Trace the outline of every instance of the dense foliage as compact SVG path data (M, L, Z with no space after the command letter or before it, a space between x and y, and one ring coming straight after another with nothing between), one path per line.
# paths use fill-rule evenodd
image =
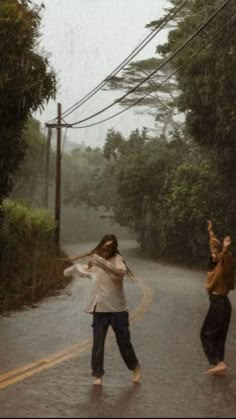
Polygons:
M226 233L234 236L236 232L235 212L236 202L236 189L235 108L236 96L235 81L236 57L234 53L236 38L235 2L231 1L202 32L165 67L126 99L124 106L133 103L145 94L153 92L135 106L144 106L143 111L151 112L154 116L158 127L162 127L161 136L154 138L145 138L138 132L132 133L128 139L123 139L120 133L110 132L107 136L104 154L109 160L108 170L114 174L117 195L116 204L113 196L111 204L118 220L132 226L138 232L143 249L147 249L150 254L174 261L199 265L206 260L207 244L206 219L211 218L220 237ZM122 76L111 79L109 88L127 90L131 89L162 62L178 49L195 30L207 20L222 3L217 0L190 0L171 22L167 43L157 46L157 57L130 64L123 72ZM178 4L178 0L170 0L165 15ZM147 26L151 29L156 28L160 21L152 21ZM176 74L165 84L160 83L172 72ZM178 120L178 114L184 116L184 125L182 118Z
M54 223L49 213L43 209L33 209L9 200L4 200L1 209L4 213L4 221L3 226L0 232L1 252L1 256L0 263L1 267L0 282L0 313L7 313L12 310L16 310L35 303L44 297L54 293L64 287L69 282L63 275L63 269L68 266L68 263L59 259L55 251L54 238Z
M236 232L235 212L236 198L236 160L234 135L235 129L235 108L236 94L234 72L236 67L235 48L235 6L232 0L224 9L181 53L150 80L125 100L124 105L131 104L147 92L152 94L145 97L142 110L152 114L158 128L158 135L152 137L148 128L133 131L126 139L119 131L109 130L102 150L98 148L93 149L80 146L71 153L63 155L63 203L75 206L84 205L97 208L103 207L113 214L114 220L125 226L131 227L137 234L142 249L153 257L175 262L200 266L206 263L208 255L206 220L211 217L220 239L225 233L233 236ZM125 69L121 76L111 79L109 89L120 89L126 91L134 86L179 47L216 9L221 3L217 0L190 0L171 24L167 42L157 47L157 57L133 63ZM170 0L166 13L177 4L178 0ZM176 70L175 76L160 86L163 80ZM159 22L150 22L147 26L153 29ZM26 164L22 170L27 172L29 168Z
M48 58L38 50L40 15L40 8L32 5L30 1L25 0L20 2L15 0L6 0L0 2L0 54L1 58L0 65L0 201L9 194L12 187L12 177L17 169L25 154L26 148L26 143L22 134L31 112L36 110L55 95L56 85L54 72L50 69Z

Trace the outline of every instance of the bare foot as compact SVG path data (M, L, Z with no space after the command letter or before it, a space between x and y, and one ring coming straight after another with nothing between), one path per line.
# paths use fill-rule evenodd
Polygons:
M99 386L102 385L102 378L95 378L94 383L93 381L93 385Z
M139 382L139 381L141 378L141 366L138 364L136 368L133 370L133 374L132 381L135 382Z
M219 375L223 374L226 371L227 367L225 363L223 362L219 362L216 366L212 368L207 371L207 374Z

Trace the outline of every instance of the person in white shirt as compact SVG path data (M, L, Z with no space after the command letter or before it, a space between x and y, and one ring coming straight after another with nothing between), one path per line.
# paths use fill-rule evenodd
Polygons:
M111 234L105 235L95 249L86 254L77 256L69 260L74 261L78 259L83 259L89 256L89 261L88 265L77 263L63 271L65 276L76 274L81 277L86 277L94 280L94 286L92 290L91 297L85 311L89 313L93 314L93 338L92 359L91 363L92 369L92 374L95 378L94 385L101 385L104 372L104 348L106 336L110 325L114 331L119 349L122 357L129 370L133 371L132 382L138 382L141 377L141 368L130 340L129 321L129 317L123 282L124 277L127 273L132 279L132 273L127 266L118 249L118 242L115 235Z

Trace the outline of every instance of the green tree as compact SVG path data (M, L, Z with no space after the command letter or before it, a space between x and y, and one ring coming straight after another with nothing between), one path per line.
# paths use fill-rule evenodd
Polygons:
M166 214L165 221L165 227L162 233L162 256L169 260L198 265L205 263L208 252L208 235L206 231L207 219L212 218L218 233L222 232L222 220L227 221L224 211L224 198L223 191L224 185L219 176L218 170L213 158L204 158L203 155L201 161L186 161L178 166L173 175L168 195L162 212Z
M176 118L177 109L176 106L176 99L179 93L175 78L170 76L173 70L171 65L166 65L162 70L162 71L155 74L131 94L126 97L119 105L126 107L130 105L141 108L140 113L146 113L154 117L159 134L162 134L167 140L169 137L171 132L174 130L183 128L183 123L180 118ZM111 78L106 89L115 90L122 90L127 92L133 88L141 82L163 62L163 59L159 57L152 57L152 58L131 63L124 69L121 76L115 76ZM162 82L169 77L171 78L165 83Z
M217 158L218 174L225 186L218 191L215 186L215 193L221 194L223 208L225 216L222 222L227 218L228 224L226 228L230 227L231 235L236 233L235 222L236 194L236 145L235 141L236 119L235 109L236 95L236 84L235 77L236 57L234 53L236 38L236 21L235 16L236 6L234 1L230 1L227 5L199 36L178 54L172 62L172 66L176 69L186 63L176 74L176 78L180 92L177 101L178 109L186 115L186 130L207 154L214 148ZM175 28L169 32L168 41L163 45L158 47L157 51L165 58L178 48L194 30L212 14L221 3L217 0L210 0L206 2L202 0L192 0L186 4L185 8L175 21ZM218 36L211 42L211 37L218 32ZM175 6L178 0L171 0L171 5ZM224 30L219 30L225 25ZM202 49L205 44L206 48Z
M40 17L41 7L32 6L31 1L27 0L20 1L12 0L0 1L0 53L1 57L0 68L0 172L0 203L4 197L8 195L12 187L12 177L17 169L25 154L27 145L24 137L22 134L31 113L39 108L43 108L45 102L55 95L56 89L56 80L55 75L49 64L48 57L41 53L38 48Z
M104 181L100 185L112 184L112 191L108 194L106 194L107 198L103 195L103 199L113 211L115 219L119 223L133 228L136 232L143 248L149 252L151 243L159 228L162 215L160 211L164 204L170 185L172 175L175 170L177 165L181 164L189 153L189 146L183 138L175 135L170 143L164 138L154 138L149 136L145 128L141 133L137 130L133 131L130 135L128 139L123 141L118 148L111 134L107 135L104 151L108 149L111 151L110 161L103 174ZM119 138L119 133L113 133L113 136ZM105 190L104 186L100 190L105 191L108 187L107 185ZM114 146L113 150L110 148Z
M236 39L236 19L230 19L236 10L235 3L231 1L215 19L205 29L203 33L197 37L173 60L172 65L176 69L181 65L188 62L176 75L180 92L177 103L180 110L185 112L187 126L191 134L198 143L205 146L217 148L221 154L222 150L235 146L234 136L236 120L235 115L235 99L236 95L234 71L236 63L236 59L233 53ZM156 49L164 58L177 49L196 28L214 12L219 5L219 0L210 0L206 3L202 0L193 0L187 4L188 10L183 13L176 20L176 28L169 32L168 42ZM212 36L225 22L229 22L227 26L215 41L210 42ZM194 52L199 52L194 57L194 61L190 59ZM200 48L208 43L207 47L200 52ZM221 156L226 158L228 163L229 155ZM178 2L171 0L174 5Z
M105 161L102 150L98 148L94 149L90 148L84 148L81 146L75 149L69 154L65 154L62 161L63 183L62 191L65 204L71 204L74 206L78 206L84 204L88 205L88 206L97 208L100 204L99 192L101 188L99 184L101 171L102 171L105 165Z
M44 171L44 157L46 141L45 137L40 129L40 123L36 120L32 118L29 118L27 125L22 134L22 137L27 147L25 155L23 159L19 165L19 169L17 170L12 178L12 190L10 194L11 199L18 200L22 200L31 204L41 206L43 201L43 190L45 174ZM51 152L51 167L54 159L54 152Z

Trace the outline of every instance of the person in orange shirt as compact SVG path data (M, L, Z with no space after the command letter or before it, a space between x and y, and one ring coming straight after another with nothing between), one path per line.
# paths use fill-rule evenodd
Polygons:
M235 283L232 254L229 250L231 242L231 236L226 236L223 241L223 247L215 235L212 228L212 222L208 219L209 246L211 255L210 268L207 277L205 286L209 295L210 305L201 330L200 336L203 349L209 362L212 367L206 372L209 374L221 374L225 371L227 367L224 361L225 351L225 344L231 316L231 304L228 295L229 291L235 288Z

